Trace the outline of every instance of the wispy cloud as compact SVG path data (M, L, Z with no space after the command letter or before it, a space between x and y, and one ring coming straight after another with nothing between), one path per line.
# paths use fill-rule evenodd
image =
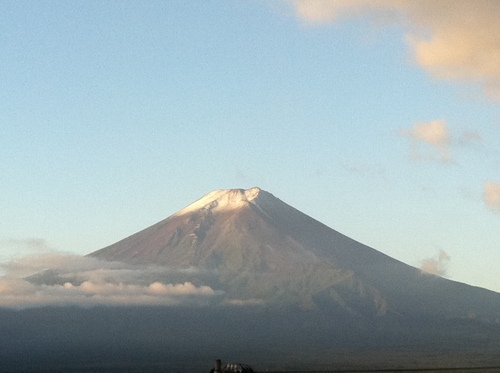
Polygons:
M461 145L477 144L482 142L482 138L480 134L478 132L474 131L467 131L463 132L457 142Z
M255 299L253 298L251 299L244 299L246 300L240 299L231 299L225 302L225 304L233 306L254 306L263 305L264 301L259 299Z
M411 155L412 159L435 159L447 164L451 161L450 148L451 137L446 124L445 120L434 120L430 122L417 122L409 129L403 129L401 133L412 140L412 151ZM428 146L432 150L437 150L438 158L432 152L422 153L420 147L422 145Z
M451 153L452 148L461 148L480 145L482 142L482 138L478 132L474 131L465 131L461 133L452 134L448 127L446 121L442 119L425 122L415 122L412 127L400 130L401 136L408 137L411 141L411 147L410 158L414 160L428 160L441 162L450 164L454 162Z
M500 2L493 0L474 0L406 1L388 0L290 0L298 16L306 22L322 24L348 18L363 16L368 17L380 24L397 22L406 27L406 39L415 61L435 78L473 82L480 85L486 95L495 100L500 100L500 23L498 19L500 12Z
M440 276L446 276L448 262L450 261L450 257L444 250L440 250L439 254L435 257L424 259L421 264L420 268L422 272L423 272Z
M495 211L496 211L500 212L500 183L496 183L491 181L487 181L484 185L484 200L488 207Z
M364 178L380 178L385 179L385 169L379 165L371 164L360 164L356 165L344 163L341 163L340 166L346 171L354 175Z
M208 304L221 298L222 292L200 282L201 274L194 269L178 270L154 266L134 266L117 262L106 262L88 257L52 253L27 256L2 265L8 274L0 278L0 307L22 308L51 305L77 305L85 307L99 305L171 305L188 304L198 306Z
M0 240L0 247L5 247L17 249L36 251L40 251L52 249L48 243L45 239L41 238L30 237L28 238L9 238Z

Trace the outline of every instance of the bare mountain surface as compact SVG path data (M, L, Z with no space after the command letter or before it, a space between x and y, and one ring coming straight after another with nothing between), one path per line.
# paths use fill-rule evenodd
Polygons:
M281 304L297 304L304 308L331 307L354 316L412 315L417 316L425 315L466 318L476 318L494 323L500 321L500 295L494 292L462 284L424 273L339 233L285 203L271 194L258 188L245 189L216 190L162 221L114 244L90 254L94 257L137 264L154 264L177 268L198 268L216 273L217 282L210 284L223 290L230 299Z

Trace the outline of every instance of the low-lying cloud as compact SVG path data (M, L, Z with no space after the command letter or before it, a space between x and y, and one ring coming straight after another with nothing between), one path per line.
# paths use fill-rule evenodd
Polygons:
M398 23L406 28L406 40L416 63L436 78L477 83L481 87L485 95L495 100L500 100L500 22L498 16L500 12L500 2L493 0L450 0L428 1L372 0L290 0L298 17L307 22L323 24L343 19L363 16L369 17L378 24Z
M83 307L102 305L160 305L171 306L185 304L197 306L210 304L220 299L223 292L215 290L210 286L200 282L200 273L192 268L177 270L154 266L135 266L123 263L101 261L95 258L52 253L48 254L31 255L2 265L8 274L0 278L0 307L22 308L44 306L78 305Z

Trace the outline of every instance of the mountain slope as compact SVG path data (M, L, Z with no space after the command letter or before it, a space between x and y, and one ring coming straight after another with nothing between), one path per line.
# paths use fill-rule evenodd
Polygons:
M328 227L288 205L269 193L257 188L247 190L239 189L213 191L170 217L114 244L90 254L94 257L137 264L154 264L172 267L197 268L217 273L211 285L226 292L229 301L297 304L306 308L325 307L339 310L352 316L415 315L442 316L448 318L476 318L491 322L500 321L500 297L497 293L429 275L351 239Z

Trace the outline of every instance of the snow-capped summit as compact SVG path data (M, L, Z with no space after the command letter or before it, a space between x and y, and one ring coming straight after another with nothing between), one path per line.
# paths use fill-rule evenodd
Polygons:
M249 189L241 189L215 190L207 194L193 203L184 208L175 214L177 216L188 214L203 209L213 211L222 211L236 209L246 206L250 203L254 202L257 198L263 191L258 187L254 187Z

